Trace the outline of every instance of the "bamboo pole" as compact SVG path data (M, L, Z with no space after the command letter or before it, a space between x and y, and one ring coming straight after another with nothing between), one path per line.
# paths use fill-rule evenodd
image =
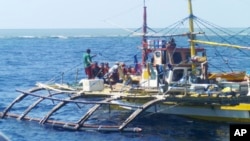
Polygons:
M26 95L30 95L36 97L40 97L56 101L63 102L79 103L82 104L104 104L115 105L128 107L135 108L141 108L140 106L128 104L116 103L105 102L95 101L85 101L73 100L61 99L50 97L43 96L34 94L27 92L26 92L19 90L15 90L18 92L22 93ZM81 96L80 94L79 96Z
M102 131L119 132L121 131L117 128L120 126L103 125L85 125L79 128L78 129L74 128L77 124L78 123L67 122L52 120L48 120L44 125L55 127L62 128L70 130L79 131L79 130L82 131L91 130ZM126 132L141 132L142 130L141 128L135 127L131 127L127 128L124 128L123 131ZM27 116L22 119L23 120L39 122L40 120L41 119L28 117ZM9 117L14 118L18 118L19 116L20 115L10 113L6 113L6 116Z
M245 49L250 50L250 47L236 45L230 44L220 43L208 41L196 40L189 40L194 43L198 43L205 44L213 46L217 46L230 47L240 49Z

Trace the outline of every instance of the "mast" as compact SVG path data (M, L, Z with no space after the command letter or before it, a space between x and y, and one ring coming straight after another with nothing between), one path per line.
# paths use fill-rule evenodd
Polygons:
M143 29L142 33L143 31L142 40L142 65L144 66L146 62L144 61L146 61L147 53L147 45L148 47L147 42L147 35L146 37L147 31L147 8L145 4L145 0L142 2L144 2L143 5L144 3L143 12L143 24L142 31Z
M147 8L146 10L147 7L145 5L145 0L144 1L143 14L143 39L142 37L143 41L146 39L147 29Z
M189 15L189 27L190 37L191 43L190 41L191 56L192 57L196 55L195 48L195 43L191 41L195 39L195 35L191 33L193 33L194 32L193 19L192 3L191 1L193 0L188 0ZM195 65L193 63L192 67L193 71L195 69Z

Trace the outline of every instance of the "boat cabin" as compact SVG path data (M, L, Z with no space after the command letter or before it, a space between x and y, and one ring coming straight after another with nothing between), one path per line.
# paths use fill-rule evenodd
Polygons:
M201 79L202 73L202 68L201 64L206 61L206 57L205 55L206 53L204 48L196 48L195 51L197 55L198 56L192 56L191 58L191 52L190 48L184 48L176 47L176 45L173 38L168 42L165 42L165 40L156 40L152 41L152 40L148 41L149 44L148 44L147 48L144 48L147 57L145 58L150 58L147 56L151 56L151 61L152 67L156 71L152 72L157 76L158 76L159 73L158 68L163 68L165 75L165 81L170 84L171 83L177 83L182 80L183 81L187 81L187 83L200 83L202 78ZM158 77L154 77L156 78L154 79L150 78L150 81L152 81L150 86L151 86L155 87L159 85L156 85ZM145 82L148 78L149 77L143 77L143 81ZM195 67L195 71L192 71L192 65L196 66ZM141 75L145 76L145 72ZM146 85L149 86L149 84ZM151 43L153 42L154 44Z

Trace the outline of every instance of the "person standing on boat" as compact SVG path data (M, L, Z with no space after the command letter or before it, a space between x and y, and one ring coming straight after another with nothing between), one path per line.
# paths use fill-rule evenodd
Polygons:
M201 72L201 78L204 80L202 81L207 81L208 79L208 62L206 61L204 62L201 63L202 74Z
M83 56L84 65L85 71L86 76L87 74L88 79L89 79L93 78L92 73L91 67L92 63L92 58L96 56L96 55L91 56L91 54L90 56L91 50L89 49L87 49L85 54Z

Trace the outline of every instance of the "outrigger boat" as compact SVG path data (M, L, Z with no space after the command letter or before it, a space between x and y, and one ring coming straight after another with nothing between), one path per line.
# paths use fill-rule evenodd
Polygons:
M20 120L30 120L40 122L38 123L74 130L124 131L141 131L141 128L129 126L131 122L144 112L171 114L201 119L228 122L250 123L250 84L248 72L218 73L208 71L209 60L205 48L197 47L197 44L207 44L219 46L230 46L237 48L250 49L250 48L238 46L230 44L219 44L205 41L197 40L197 36L206 34L202 31L198 32L194 32L193 20L197 18L193 15L191 0L188 0L189 12L189 17L184 19L189 21L189 32L182 34L161 35L148 33L146 8L144 0L144 6L142 42L140 49L142 50L142 63L136 63L137 73L127 75L130 81L124 81L127 83L104 83L104 79L82 79L80 85L69 85L62 83L55 83L51 84L41 83L37 83L36 87L28 91L16 90L22 94L16 98L0 115L2 118L9 117L16 118ZM123 117L124 121L118 121L118 125L92 124L89 120L91 117L99 112L108 109L109 113L114 109L120 111L128 110L128 117ZM55 116L60 109L61 111L70 104L83 105L88 106L89 110L81 114L71 114L78 118L72 121ZM46 112L43 117L36 118L33 113L40 105L45 106L50 106L51 110ZM177 43L173 37L188 37L189 47L178 47ZM16 107L21 101L25 101L26 105L21 105L23 112L15 113ZM152 59L148 62L150 54ZM38 100L34 101L35 97Z

